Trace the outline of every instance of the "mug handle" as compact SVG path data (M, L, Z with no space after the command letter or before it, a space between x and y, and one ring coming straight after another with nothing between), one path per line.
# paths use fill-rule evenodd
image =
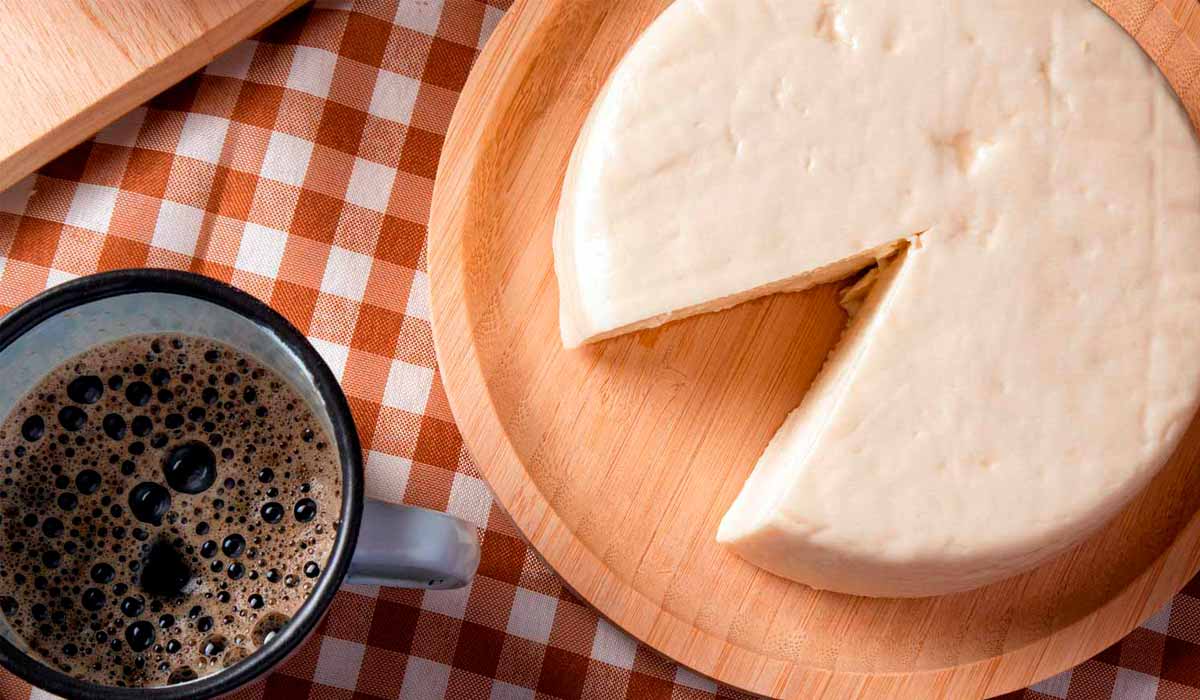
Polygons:
M480 546L475 526L455 517L436 511L365 499L358 541L345 581L351 584L381 585L406 588L447 589L463 587L474 577L480 558Z

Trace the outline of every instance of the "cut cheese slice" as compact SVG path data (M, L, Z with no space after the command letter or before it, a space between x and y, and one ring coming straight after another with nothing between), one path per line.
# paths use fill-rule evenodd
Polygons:
M563 342L567 348L760 296L844 277L914 241L881 271L841 343L802 403L775 436L720 526L717 539L762 569L820 588L873 596L924 596L963 590L1014 575L1065 549L1109 520L1172 454L1200 399L1200 150L1186 118L1153 65L1124 32L1085 0L882 3L846 0L676 0L642 36L610 79L589 116L570 163L554 238Z

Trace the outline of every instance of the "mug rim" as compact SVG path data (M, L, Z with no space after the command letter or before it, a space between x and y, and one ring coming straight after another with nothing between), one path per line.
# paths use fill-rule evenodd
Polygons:
M107 298L142 293L164 293L189 297L217 304L264 328L300 359L325 407L339 452L342 477L341 525L321 578L298 612L269 645L227 669L177 685L134 687L110 686L81 681L33 658L0 636L0 665L34 686L55 694L86 700L194 700L214 697L242 687L275 667L309 637L328 608L346 576L357 542L363 507L363 469L360 442L347 399L333 373L305 336L278 312L250 294L213 278L180 270L138 268L97 273L71 280L39 293L0 318L0 352L41 323L69 309Z

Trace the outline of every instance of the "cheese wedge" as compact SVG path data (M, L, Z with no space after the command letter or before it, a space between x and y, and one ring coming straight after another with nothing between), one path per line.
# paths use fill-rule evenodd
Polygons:
M1200 400L1200 149L1185 115L1156 69L1126 33L1085 0L951 0L889 3L843 0L676 0L641 37L602 90L572 155L554 236L563 343L567 348L769 294L845 277L891 254L869 290L850 295L861 307L806 398L776 434L719 527L717 538L756 566L814 587L870 596L926 596L969 589L1019 573L1074 544L1105 523L1142 488L1172 453Z

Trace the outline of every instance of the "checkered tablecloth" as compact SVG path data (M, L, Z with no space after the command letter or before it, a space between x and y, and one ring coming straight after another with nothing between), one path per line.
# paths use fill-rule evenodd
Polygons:
M364 444L369 495L451 512L479 526L484 549L478 578L470 588L443 593L349 586L339 594L317 634L275 673L234 696L238 698L324 699L411 698L673 698L742 697L734 691L672 663L614 628L572 594L523 542L482 481L455 427L436 368L430 330L425 245L427 215L440 149L454 105L474 59L511 0L358 0L305 6L5 192L0 192L0 311L6 311L50 285L100 270L143 265L188 269L233 283L271 304L304 331L343 382ZM1011 698L1200 698L1200 583L1194 582L1165 609L1122 642L1082 665ZM46 697L11 676L0 674L0 695L4 700Z

